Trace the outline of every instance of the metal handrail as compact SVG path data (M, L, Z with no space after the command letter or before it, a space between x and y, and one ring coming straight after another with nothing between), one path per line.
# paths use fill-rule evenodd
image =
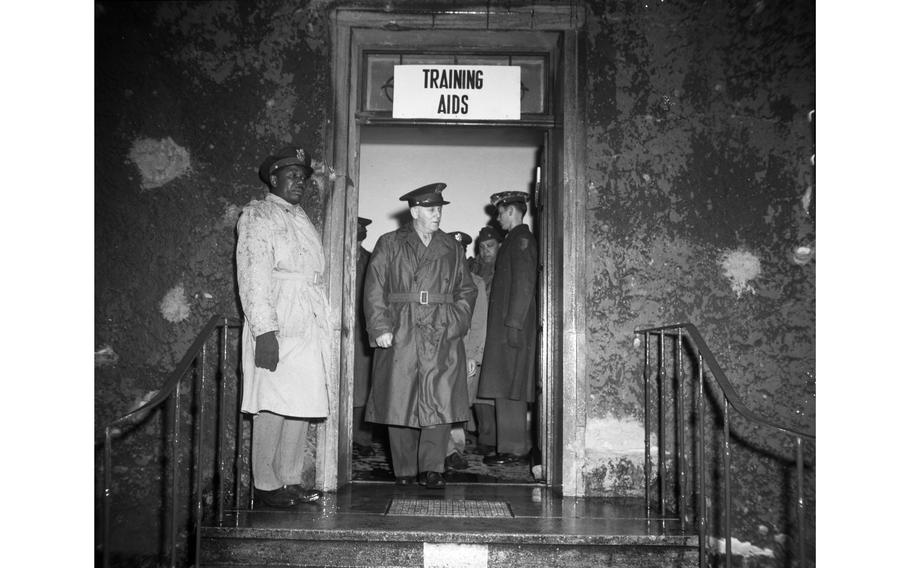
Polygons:
M695 459L696 463L697 521L699 536L699 567L706 566L707 509L704 419L705 374L704 367L708 368L723 395L723 501L724 505L725 561L728 568L732 561L731 538L730 439L729 412L730 406L749 421L777 430L795 438L797 477L797 527L800 566L805 566L805 506L803 480L804 468L803 440L815 440L815 434L798 428L780 425L750 410L738 395L695 325L688 323L676 323L667 325L636 329L635 334L644 334L645 462L645 488L646 514L650 519L651 431L649 380L651 373L650 337L656 335L659 341L657 380L658 394L658 464L660 479L659 489L662 517L666 512L666 484L667 475L665 459L664 403L667 374L664 354L666 336L675 337L676 348L675 369L678 384L676 416L677 425L677 471L679 487L679 502L677 511L682 529L686 528L688 508L687 501L688 487L686 453L683 449L685 442L685 392L682 386L682 341L684 336L694 345L696 358L693 366L697 375L696 403Z
M735 410L748 419L789 434L811 439L816 439L814 434L791 427L786 427L772 422L747 408L722 369L696 326L690 323L679 323L664 326L635 330L635 334L650 333L672 330L681 328L686 330L688 335L701 353L711 372L726 397Z
M205 413L204 397L207 343L216 329L221 328L222 349L219 355L219 370L223 379L225 361L227 357L227 329L241 327L241 321L216 314L209 319L183 357L168 377L160 390L147 402L108 423L104 430L103 486L102 533L102 566L108 568L110 560L110 525L112 440L115 428L144 413L157 409L170 399L173 422L171 441L171 482L170 557L170 566L176 566L177 501L178 493L176 486L177 476L177 436L180 414L179 388L183 378L197 359L201 357L198 391L199 395L199 409L195 432L197 462L201 460L203 429L202 424ZM194 481L196 497L195 514L197 528L201 519L201 468L199 463L194 463L196 474ZM219 424L219 466L223 472L223 450L221 444L222 432ZM224 410L223 388L219 408Z

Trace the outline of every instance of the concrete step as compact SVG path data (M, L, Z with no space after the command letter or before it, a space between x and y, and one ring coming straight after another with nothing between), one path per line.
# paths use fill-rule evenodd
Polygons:
M200 566L389 567L498 567L519 568L616 566L621 567L696 567L698 562L697 537L683 532L676 520L648 518L641 503L633 500L602 500L563 498L545 487L450 485L443 491L432 491L417 487L397 487L390 484L353 485L327 496L321 506L303 505L291 510L230 511L222 521L203 527Z

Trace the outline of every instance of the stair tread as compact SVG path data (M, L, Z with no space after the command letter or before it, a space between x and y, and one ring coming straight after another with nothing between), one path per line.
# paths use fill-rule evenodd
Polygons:
M204 538L361 541L366 542L402 542L596 545L675 546L691 547L698 544L691 523L684 532L679 521L671 518L659 519L653 514L648 520L642 501L635 499L581 499L562 496L544 486L450 485L443 491L431 491L417 486L403 487L387 484L351 484L332 494L327 494L321 506L302 505L290 510L243 510L227 512L222 523L209 523L202 531ZM396 497L423 499L504 500L512 510L513 518L415 516L389 516L385 514L391 500Z

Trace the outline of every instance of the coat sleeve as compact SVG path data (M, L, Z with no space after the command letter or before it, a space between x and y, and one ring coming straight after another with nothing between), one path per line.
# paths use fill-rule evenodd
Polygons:
M478 277L474 277L473 279L478 292L471 320L471 326L465 340L465 349L467 358L472 359L478 362L482 362L486 333L488 304L487 295L483 281Z
M471 274L468 269L467 262L460 245L456 245L458 254L456 254L456 271L455 284L453 288L453 299L452 310L457 324L454 336L464 336L470 329L472 316L478 291Z
M532 242L533 236L526 234L520 234L514 243L511 252L511 275L508 310L505 320L505 326L511 328L522 329L532 301L533 301L536 284L536 277L537 263L535 243Z
M239 295L244 313L249 322L254 337L270 331L279 330L277 314L271 292L272 286L272 274L274 263L274 248L270 238L271 230L268 218L259 208L247 207L238 220L238 242L236 254Z
M394 332L394 323L389 305L386 299L386 290L389 284L390 259L388 237L384 236L379 238L371 255L364 279L363 306L366 327L371 347L376 345L376 338L386 333Z

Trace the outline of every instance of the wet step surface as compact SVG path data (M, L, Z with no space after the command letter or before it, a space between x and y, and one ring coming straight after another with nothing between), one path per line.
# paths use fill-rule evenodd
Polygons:
M227 511L222 523L211 523L202 530L201 566L353 566L416 567L439 566L534 568L571 566L686 567L697 565L697 537L683 533L677 520L648 518L640 501L566 498L543 486L498 484L450 483L442 490L432 490L417 486L399 486L386 482L356 482L325 496L323 503L302 505L286 510ZM462 516L471 508L500 511L499 505L505 505L508 515L481 517ZM420 512L413 515L388 514L396 500ZM455 511L459 516L443 516L440 511Z
M550 542L619 542L647 541L653 537L665 537L674 544L685 544L692 538L683 533L677 519L648 519L640 500L582 499L559 496L549 488L524 485L484 485L472 483L449 483L444 490L432 490L419 486L399 486L386 482L356 482L324 497L320 504L303 504L288 510L275 509L228 511L222 523L213 523L205 530L210 535L223 534L311 539L326 531L340 531L339 539L387 539L391 536L447 542L487 542L499 539L514 541L542 541L544 534ZM481 500L506 503L512 517L450 517L432 514L387 515L394 499L405 500Z

